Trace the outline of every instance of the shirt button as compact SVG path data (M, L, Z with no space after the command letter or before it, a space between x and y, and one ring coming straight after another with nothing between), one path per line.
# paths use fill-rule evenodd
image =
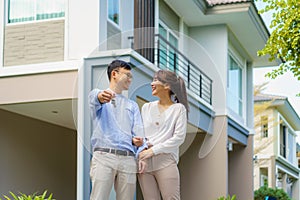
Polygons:
M154 123L157 125L159 125L159 122Z

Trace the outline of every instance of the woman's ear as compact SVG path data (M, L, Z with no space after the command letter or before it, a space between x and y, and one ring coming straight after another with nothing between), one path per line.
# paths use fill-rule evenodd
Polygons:
M165 84L164 87L166 89L171 90L171 88L169 84Z

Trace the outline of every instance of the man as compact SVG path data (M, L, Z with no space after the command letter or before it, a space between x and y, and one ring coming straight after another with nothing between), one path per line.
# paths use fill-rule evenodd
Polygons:
M115 60L107 67L107 73L109 80L109 88L103 91L96 89L92 90L89 95L89 101L93 125L93 135L91 139L91 143L93 150L93 155L91 163L90 174L92 183L91 200L108 200L113 183L116 193L116 200L133 200L136 186L136 171L137 173L136 153L146 148L146 142L143 142L144 135L142 121L137 103L129 99L122 95L122 91L128 90L132 80L131 68L129 64L120 60ZM139 173L143 171L145 167L144 162L140 161L138 165L139 167Z

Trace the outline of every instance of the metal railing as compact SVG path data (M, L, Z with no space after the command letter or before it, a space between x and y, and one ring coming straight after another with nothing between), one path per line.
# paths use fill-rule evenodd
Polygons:
M175 72L175 73L183 78L185 82L188 89L193 93L211 105L212 103L212 81L205 73L200 70L200 68L190 61L183 53L179 52L177 47L173 46L171 43L161 36L162 35L156 34L154 42L155 40L154 48L147 48L154 50L154 61L149 60L161 69L167 69ZM131 41L131 47L134 47L134 37L128 37Z

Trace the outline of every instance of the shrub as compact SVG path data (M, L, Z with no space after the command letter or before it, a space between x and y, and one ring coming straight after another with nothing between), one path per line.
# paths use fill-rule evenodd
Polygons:
M254 192L254 200L265 200L265 199L267 196L276 198L278 200L291 200L291 199L283 189L273 188L268 188L267 186L263 186Z

